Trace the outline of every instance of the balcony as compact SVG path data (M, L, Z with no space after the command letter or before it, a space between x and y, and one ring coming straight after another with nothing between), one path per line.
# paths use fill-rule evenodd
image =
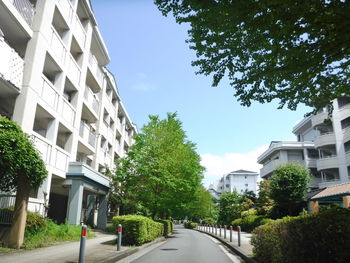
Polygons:
M99 110L99 102L96 97L95 93L93 93L89 86L86 86L85 89L84 93L84 97L86 102L86 105L90 107L94 112L96 115L97 116L98 116Z
M349 151L348 152L347 151L345 155L346 157L346 162L350 167L350 151Z
M74 11L70 1L68 0L57 0L58 2L58 7L61 13L65 20L66 20L67 24L71 24L73 16L74 16Z
M343 106L339 108L339 113L338 111L339 117L339 119L343 120L344 119L345 119L350 116L350 104L347 104L343 105Z
M92 73L98 84L102 87L103 81L103 73L101 69L95 56L90 52L89 57L89 61L90 69Z
M316 137L314 142L315 148L318 148L325 145L334 145L336 142L335 134L332 132L327 132L329 133L325 133Z
M75 15L73 19L74 21L75 19L75 24L73 34L74 32L75 38L76 38L78 43L82 49L85 47L86 35L86 34L85 30L78 17L78 16Z
M263 165L263 166L260 170L260 175L262 178L268 175L274 171L277 167L286 163L288 163L279 159L278 159L270 161L269 162ZM289 162L295 163L300 165L305 166L305 162L302 160L289 160L288 162Z
M35 12L35 9L31 2L27 0L9 0L11 1L13 5L24 19L28 24L29 25L31 25L32 24Z
M17 93L21 90L22 86L23 74L24 65L24 61L15 50L8 45L5 41L6 40L0 38L0 77L14 85Z
M51 51L57 62L58 60L63 66L65 63L68 52L61 38L53 27L51 29L51 36L49 41L51 49Z
M43 75L42 76L42 81L41 85L39 85L35 86L35 89L38 94L47 105L55 111L57 111L58 101L59 95L58 93L51 82Z
M343 129L343 141L345 142L350 141L350 127L346 127L348 128Z
M324 111L324 112L317 113L316 115L312 116L311 120L312 122L312 127L315 127L316 126L324 123L324 120L328 118L328 112Z
M342 183L340 179L332 179L334 180L330 180L324 181L320 183L319 184L319 188L324 188L334 186Z
M62 100L62 107L60 112L63 119L67 121L70 125L74 126L75 114L75 110L73 106L64 98Z
M80 68L77 63L74 59L72 55L70 54L69 53L68 64L68 76L73 83L78 87L79 87L81 72Z
M316 162L317 166L317 170L322 170L334 168L337 168L339 164L338 163L338 159L336 155L331 155L329 156L321 158L323 159L318 159Z
M50 164L51 154L52 145L44 138L39 135L32 135L31 137L36 149L37 149L46 165Z
M62 149L56 146L57 147L53 148L52 155L51 164L54 168L58 170L54 173L60 175L61 177L65 177L65 174L68 170L69 158L69 154Z
M83 137L83 141L87 142L88 144L94 148L95 148L96 135L95 132L93 132L89 125L81 121L80 126L79 134L82 139Z

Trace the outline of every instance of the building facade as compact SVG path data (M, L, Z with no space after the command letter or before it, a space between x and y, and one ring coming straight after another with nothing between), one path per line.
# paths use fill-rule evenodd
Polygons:
M258 163L263 165L260 171L261 177L267 179L271 176L276 167L287 162L296 162L310 169L311 182L310 188L322 188L348 182L350 174L350 97L341 97L333 101L333 109L331 115L327 109L321 110L316 114L306 118L294 127L293 132L297 137L297 141L293 142L272 142L269 147L258 159Z
M236 190L238 193L243 193L247 191L253 191L256 195L257 191L257 186L258 178L259 174L255 172L244 170L238 170L229 173L225 175L223 175L221 179L209 185L209 191L215 199L219 200L221 193L231 193Z
M113 170L117 159L123 156L133 142L132 137L137 131L135 126L131 121L121 101L114 77L106 67L110 60L107 49L99 31L89 0L0 0L0 114L18 123L31 137L46 164L49 175L40 188L31 194L29 209L45 214L59 222L67 220L71 224L79 224L83 221L104 229L106 219L107 205L106 195L109 189L109 179L103 174L108 169Z

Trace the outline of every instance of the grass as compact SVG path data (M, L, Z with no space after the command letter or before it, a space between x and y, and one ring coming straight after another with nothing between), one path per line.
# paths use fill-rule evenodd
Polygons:
M81 230L81 226L76 226L65 224L58 225L51 221L52 220L47 220L44 227L34 233L26 233L23 247L26 249L32 249L40 247L48 246L57 242L70 241L76 241L80 240ZM88 227L87 237L89 238L95 236Z

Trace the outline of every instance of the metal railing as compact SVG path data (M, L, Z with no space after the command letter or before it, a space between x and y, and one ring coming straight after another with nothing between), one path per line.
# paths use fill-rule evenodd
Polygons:
M5 208L14 207L15 205L15 201L16 197L15 195L5 194L1 194L0 197L0 224L10 225L12 222L12 220L13 212Z
M35 9L31 2L27 0L12 0L12 3L27 23L31 26L32 24L35 12Z

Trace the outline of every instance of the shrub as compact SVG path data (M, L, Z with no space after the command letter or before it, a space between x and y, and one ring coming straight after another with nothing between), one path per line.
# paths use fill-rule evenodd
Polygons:
M253 231L255 228L261 225L263 225L273 220L267 218L263 216L253 215L248 215L241 218L235 220L231 223L233 227L234 228L238 228L236 227L240 226L242 231L249 232Z
M158 221L157 219L157 222L162 223L164 228L164 236L167 236L168 234L173 232L173 222L170 220L163 219L159 219Z
M113 217L112 221L115 228L119 224L121 224L123 228L123 237L122 241L123 245L141 245L144 243L152 241L158 237L163 235L164 229L163 224L154 221L146 217L135 215L127 215L123 216L119 216Z
M190 229L195 229L196 228L198 224L194 222L188 221L184 223L184 227Z
M253 251L257 259L261 263L277 263L281 262L288 263L318 263L325 262L344 263L349 261L350 255L350 209L336 208L325 211L323 211L316 215L307 215L295 217L286 217L256 228L253 232L253 236L251 242L254 247Z
M214 224L216 224L216 220L213 218L207 217L209 218L205 218L202 220L202 224L216 225Z

